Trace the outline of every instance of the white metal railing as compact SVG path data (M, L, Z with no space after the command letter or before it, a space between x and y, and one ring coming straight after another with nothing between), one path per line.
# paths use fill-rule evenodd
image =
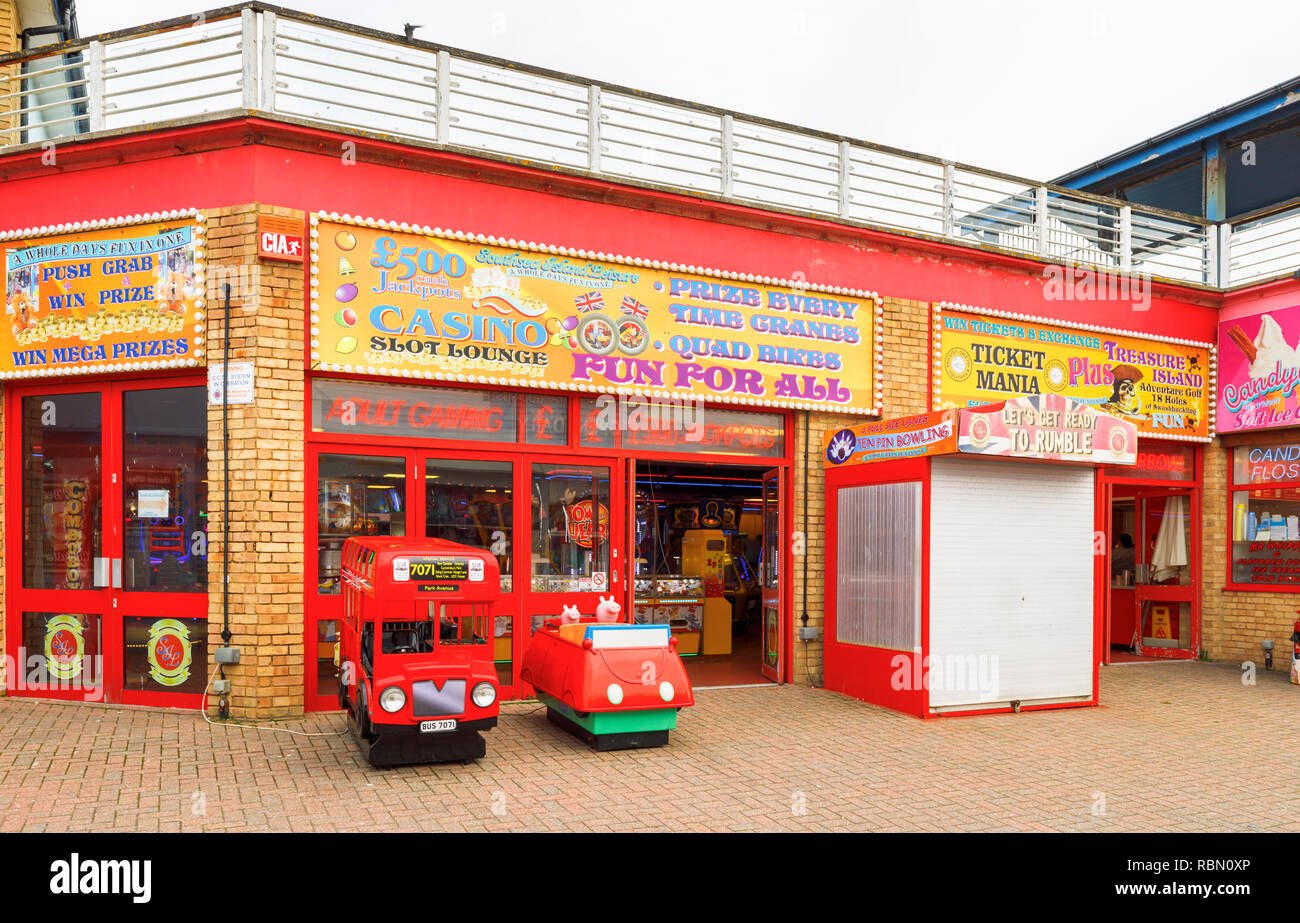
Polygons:
M763 207L853 222L1110 271L1133 272L1199 285L1226 286L1283 272L1300 265L1300 213L1270 217L1227 231L1205 221L866 143L613 87L378 33L254 2L184 19L0 61L0 147L37 143L87 132L142 127L173 119L249 110L572 170L615 180L714 196Z
M1225 274L1235 286L1295 272L1300 266L1300 208L1291 208L1224 227Z

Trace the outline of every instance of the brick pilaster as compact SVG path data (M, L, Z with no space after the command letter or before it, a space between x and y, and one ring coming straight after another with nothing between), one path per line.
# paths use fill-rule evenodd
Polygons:
M303 353L304 267L300 264L258 260L255 234L258 213L304 220L302 211L251 205L208 212L207 343L209 362L221 362L224 336L222 283L232 286L230 333L231 362L254 362L257 398L253 404L229 406L231 488L229 590L231 645L241 648L241 663L225 670L232 683L231 712L234 717L270 718L302 713L304 688L303 610L304 364ZM221 405L209 406L209 560L213 576L209 599L209 651L220 647L223 616L221 579L226 558L222 540L223 453Z

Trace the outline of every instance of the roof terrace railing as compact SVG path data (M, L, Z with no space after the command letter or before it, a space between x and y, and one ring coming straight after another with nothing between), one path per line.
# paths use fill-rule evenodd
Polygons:
M626 89L365 29L254 2L182 19L0 58L0 149L103 131L143 128L178 119L249 110L640 185L824 218L1113 272L1138 273L1193 285L1225 287L1300 265L1300 213L1226 231L1197 217L1153 209L891 148Z

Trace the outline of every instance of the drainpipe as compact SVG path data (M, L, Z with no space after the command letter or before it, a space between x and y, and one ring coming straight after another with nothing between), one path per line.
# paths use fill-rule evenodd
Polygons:
M231 315L231 285L227 281L223 287L223 339L222 404L223 500L222 525L222 596L223 628L221 636L224 648L229 648L232 636L230 629L229 618L230 508L229 438L228 409ZM220 702L220 714L223 719L229 717L229 695L223 695ZM220 675L224 681L224 662L218 666Z

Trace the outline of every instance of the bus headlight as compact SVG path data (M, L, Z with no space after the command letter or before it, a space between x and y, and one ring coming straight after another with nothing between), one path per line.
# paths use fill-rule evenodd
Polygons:
M671 682L664 680L659 685L659 693L662 700L666 702L671 702L675 695L675 690Z
M622 703L624 696L623 690L619 684L615 683L611 683L607 688L607 698L610 704L617 706Z
M395 686L391 686L384 689L379 698L380 705L383 710L390 713L394 713L400 711L406 703L406 696L404 692L400 687Z
M475 685L471 693L471 698L474 704L480 708L485 708L491 705L495 702L497 694L495 687L489 682L484 681Z

